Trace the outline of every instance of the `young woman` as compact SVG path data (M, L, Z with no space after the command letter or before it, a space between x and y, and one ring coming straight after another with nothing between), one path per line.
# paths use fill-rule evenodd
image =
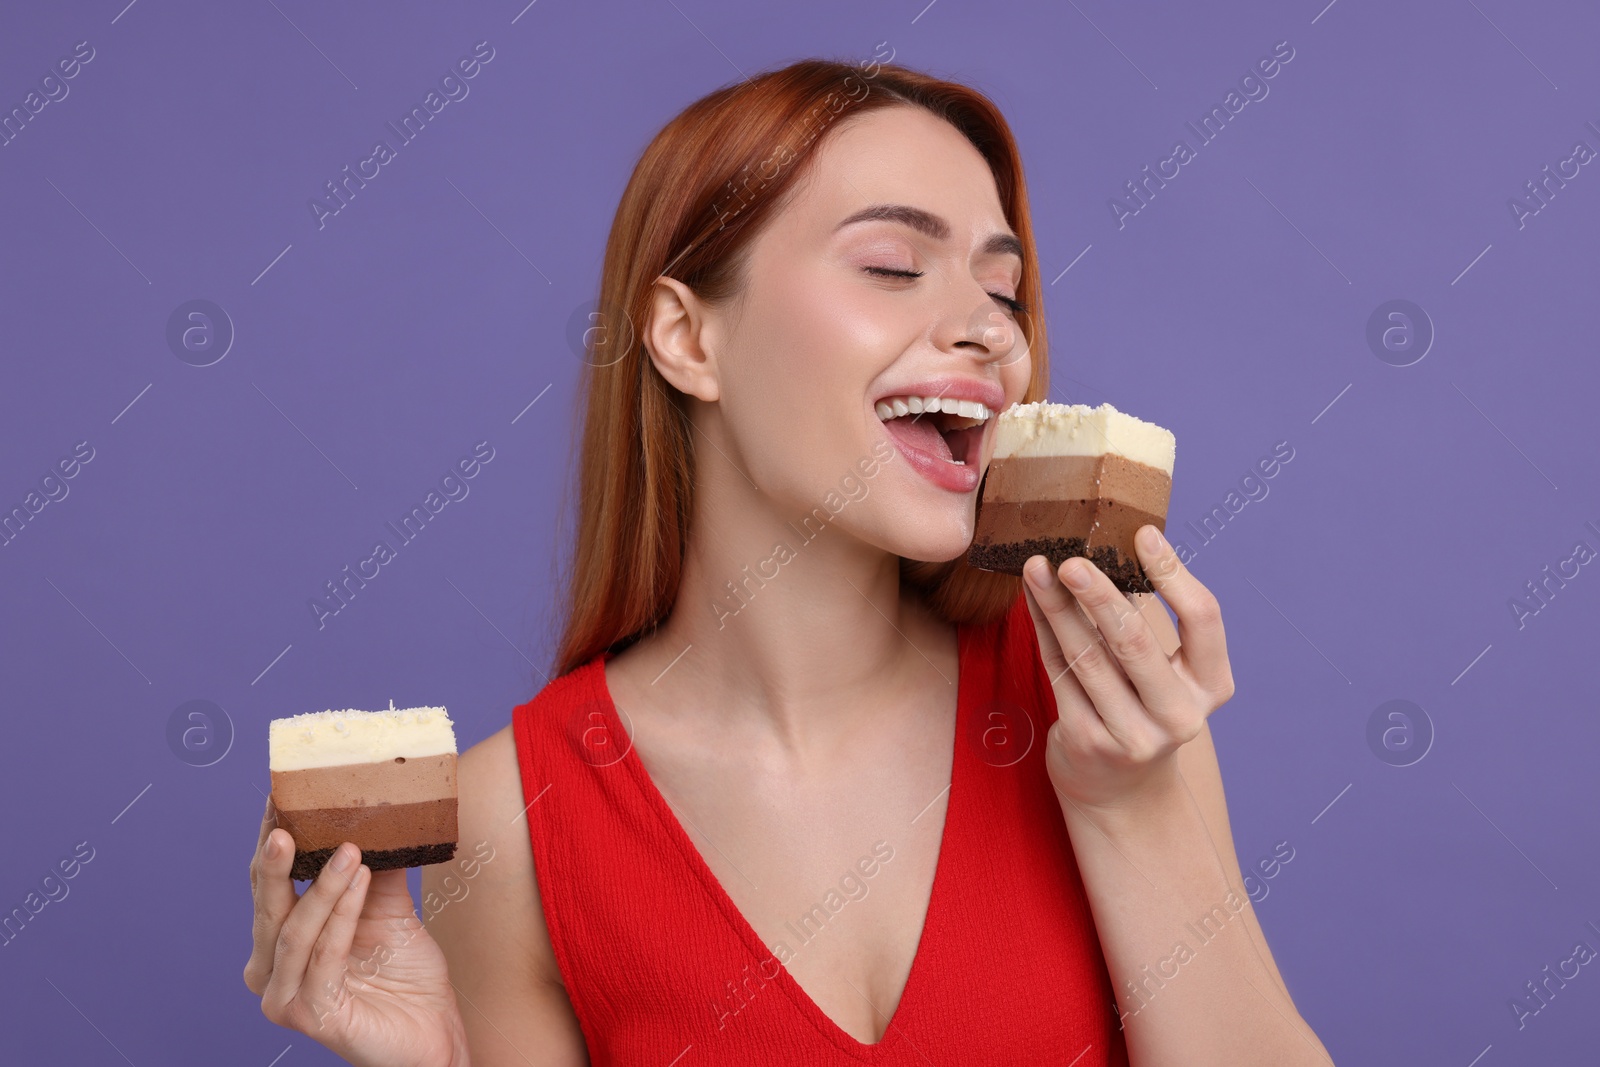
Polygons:
M1160 595L1123 596L1088 560L1031 561L1026 582L964 564L998 411L1046 395L1047 369L1039 271L1018 150L998 109L974 90L893 65L804 61L721 90L691 105L656 136L633 172L612 227L587 363L575 555L555 673L538 695L460 759L460 842L483 860L465 881L450 864L423 869L426 929L417 921L403 871L367 872L353 845L298 898L288 874L293 843L267 810L251 871L256 903L255 944L244 977L268 1018L373 1067L508 1064L1315 1064L1332 1061L1292 1004L1244 891L1206 717L1234 692L1218 603L1150 526L1141 531L1140 556ZM893 419L895 397L921 412Z

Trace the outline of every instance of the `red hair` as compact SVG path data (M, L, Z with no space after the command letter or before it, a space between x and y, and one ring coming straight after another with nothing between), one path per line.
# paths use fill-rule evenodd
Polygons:
M565 619L555 665L563 675L605 650L618 651L664 620L677 598L691 514L695 447L681 394L661 377L640 340L652 284L661 274L676 278L713 306L737 295L745 250L815 156L823 132L843 118L891 106L920 106L950 123L973 143L992 169L1005 219L1023 243L1024 265L1018 298L1029 309L1042 309L1042 293L1020 156L1008 126L995 104L974 89L895 65L807 59L719 89L686 107L645 148L621 197L606 246L594 329L587 332L581 390L586 399L579 456L575 551L565 581ZM951 622L985 623L999 617L1020 593L1018 577L973 569L962 558L934 563L901 559L901 576L939 616ZM1016 316L1034 362L1024 402L1045 398L1048 381L1044 324L1040 310Z

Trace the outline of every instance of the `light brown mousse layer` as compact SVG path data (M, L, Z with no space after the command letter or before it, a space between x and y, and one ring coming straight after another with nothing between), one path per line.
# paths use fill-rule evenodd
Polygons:
M412 803L457 796L456 753L378 762L351 764L271 772L274 803L281 809L341 807L384 802L395 804Z
M457 841L457 804L456 753L447 753L428 757L272 772L272 797L280 825L292 834L299 853L334 847L347 840L357 844L364 852Z

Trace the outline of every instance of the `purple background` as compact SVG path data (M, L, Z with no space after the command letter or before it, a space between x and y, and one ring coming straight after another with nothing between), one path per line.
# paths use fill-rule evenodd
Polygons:
M894 60L970 82L993 96L1016 128L1030 180L1053 346L1054 400L1113 403L1173 429L1180 443L1168 532L1199 550L1191 566L1224 603L1238 694L1211 718L1245 869L1287 840L1295 854L1263 888L1259 912L1296 1003L1340 1064L1548 1064L1592 1057L1600 977L1587 966L1520 1030L1508 1002L1581 941L1600 949L1593 663L1600 566L1586 565L1520 628L1508 603L1582 541L1600 551L1594 362L1600 165L1587 165L1520 229L1507 202L1581 140L1600 150L1600 17L1590 5L1473 0L1390 5L1353 0L1205 5L905 3L747 5L726 0L438 5L111 3L8 6L0 18L0 112L9 113L81 39L96 55L0 153L5 364L0 379L0 510L10 511L82 440L95 456L0 552L6 740L3 914L84 840L95 856L0 952L8 1063L334 1063L311 1039L268 1024L239 976L249 950L248 864L267 787L268 719L328 707L431 703L450 707L464 749L504 725L549 669L576 369L572 322L592 298L611 214L638 151L680 107L731 79L808 55ZM481 40L495 55L455 101L320 230L307 205ZM482 440L496 458L320 631L307 603ZM1295 57L1121 229L1107 201L1157 159L1282 40ZM180 360L166 338L174 311L195 298L216 302L236 333L226 357L204 368ZM1366 338L1369 315L1394 298L1421 305L1437 333L1426 356L1381 359ZM1283 440L1294 454L1206 544L1185 534ZM212 732L169 743L168 722L188 700L213 701ZM1374 745L1368 721L1395 698L1422 709Z

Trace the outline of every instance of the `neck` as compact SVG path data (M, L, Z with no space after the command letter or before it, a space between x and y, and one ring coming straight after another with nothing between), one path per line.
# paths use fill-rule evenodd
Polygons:
M932 615L915 595L901 590L898 557L850 535L824 507L777 514L743 477L729 469L729 479L710 471L699 483L685 562L673 609L662 625L637 643L635 684L659 695L660 704L734 736L749 736L752 728L791 752L831 748L876 708L907 705L907 696L945 690L955 684L953 627Z

